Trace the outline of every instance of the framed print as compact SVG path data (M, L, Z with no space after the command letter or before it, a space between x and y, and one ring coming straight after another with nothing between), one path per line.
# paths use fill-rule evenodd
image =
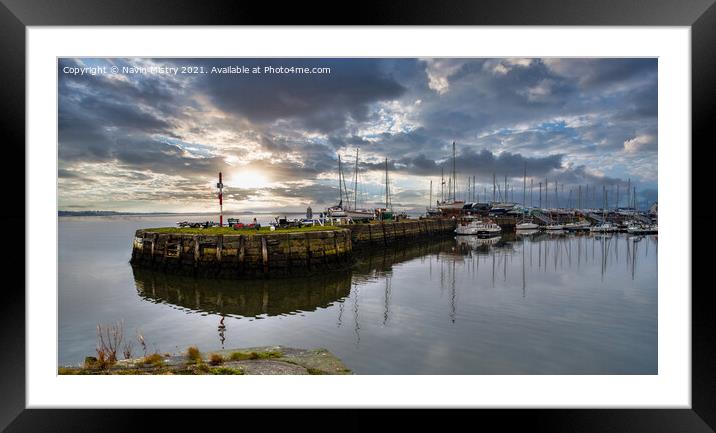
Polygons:
M221 6L71 2L61 10L53 3L3 1L3 128L10 152L6 183L12 194L6 215L5 263L17 282L8 284L2 317L4 342L2 424L9 431L124 431L151 417L182 426L235 416L228 409L330 408L327 418L365 424L373 408L470 408L478 416L506 423L523 422L542 431L713 431L713 324L708 290L692 282L692 265L706 258L692 250L692 188L708 184L690 175L708 173L692 163L692 143L706 140L714 94L713 32L716 10L710 2L611 5L591 3L436 4L420 9L376 4L332 22L287 8L271 16L253 3ZM259 428L266 413L244 413L247 428ZM309 422L311 415L293 412L286 422Z

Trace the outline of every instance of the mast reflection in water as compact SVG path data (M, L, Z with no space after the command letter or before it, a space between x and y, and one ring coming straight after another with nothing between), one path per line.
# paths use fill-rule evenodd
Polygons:
M60 267L60 310L84 312L80 314L60 314L60 362L79 362L94 349L94 328L98 322L123 319L129 333L136 329L162 350L169 351L195 344L202 350L279 344L287 346L330 349L358 374L657 374L657 240L656 236L537 234L481 239L466 236L360 254L351 271L325 274L310 278L249 281L201 280L132 269L114 258L98 259L97 277L81 279L61 269L73 270L72 263ZM64 254L78 268L82 255Z

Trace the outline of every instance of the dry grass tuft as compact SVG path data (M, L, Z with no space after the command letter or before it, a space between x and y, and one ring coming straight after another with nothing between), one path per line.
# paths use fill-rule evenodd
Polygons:
M216 353L213 353L209 355L209 363L213 366L221 365L224 361L224 359L221 355Z
M186 355L187 359L195 363L200 363L201 361L201 355L198 348L195 346L191 346L186 350Z

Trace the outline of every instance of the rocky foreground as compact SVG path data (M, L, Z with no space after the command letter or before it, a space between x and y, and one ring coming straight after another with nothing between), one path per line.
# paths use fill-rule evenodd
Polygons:
M164 374L195 375L298 375L352 374L350 370L336 357L327 350L323 349L306 350L279 346L260 347L223 350L203 353L194 348L190 348L184 354L153 354L141 358L121 360L114 363L102 362L93 357L88 357L83 366L66 366L58 368L58 374L65 375L81 374L102 375L160 375Z

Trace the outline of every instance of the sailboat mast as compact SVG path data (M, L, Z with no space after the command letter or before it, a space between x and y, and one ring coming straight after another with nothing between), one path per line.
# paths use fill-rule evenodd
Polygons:
M549 208L548 189L548 180L546 177L545 182L545 208Z
M586 207L591 208L591 207L589 199L589 186L587 183L586 188L585 197L587 205Z
M342 182L342 188L345 196L346 202L346 209L349 205L350 199L346 183L345 174L341 165L340 174L340 178Z
M338 173L339 193L339 197L340 201L339 202L342 206L343 196L342 179L341 172L342 174L341 167L341 158L339 153L338 158Z
M530 207L533 207L533 180L531 177L530 186Z
M477 176L473 175L473 201L476 201L477 199L477 194L475 189L476 187L476 177Z
M493 204L496 200L496 176L494 172L493 173Z
M505 184L504 189L504 194L505 196L503 201L506 202L508 202L509 201L507 183L507 177L505 174L504 180Z
M539 208L542 209L542 182L539 182Z
M555 208L559 208L558 195L558 183L559 182L555 181Z
M386 183L385 199L386 203L386 211L389 207L389 192L388 165L388 161L386 157L385 161L385 165Z
M453 182L452 189L453 187L452 197L453 203L456 199L456 183L457 185L456 178L456 157L455 144L454 140L452 144L453 156Z
M602 213L605 220L606 222L605 211L607 206L607 202L606 189L605 185L603 185L603 211Z
M356 152L355 172L354 175L354 206L353 210L357 210L357 195L358 189L357 191L358 177L358 158L359 150L357 147Z
M523 181L523 207L526 207L526 163L524 164Z
M430 182L430 187L429 204L428 208L429 210L432 206L432 191L433 183L431 179Z

